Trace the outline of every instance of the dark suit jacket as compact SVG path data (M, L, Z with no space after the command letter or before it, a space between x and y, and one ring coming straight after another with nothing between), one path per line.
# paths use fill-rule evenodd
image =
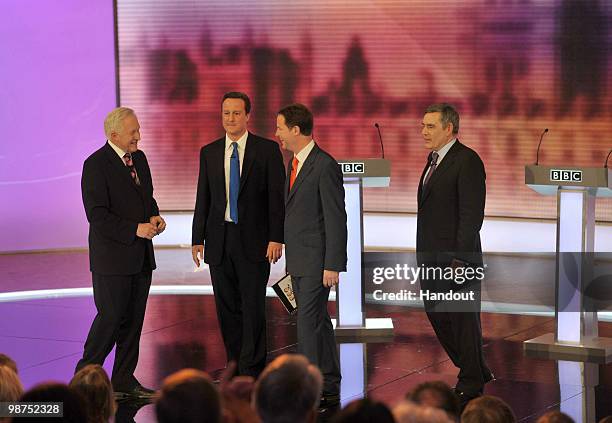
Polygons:
M429 164L428 162L425 167L421 176L418 192L417 251L420 263L429 262L437 265L447 265L451 258L455 258L473 264L482 265L481 245L479 232L483 223L486 191L485 184L485 171L483 163L477 153L457 140L432 175L423 192L422 182ZM436 263L432 263L433 256Z
M133 152L132 157L141 185L136 185L123 161L108 143L88 157L84 162L81 183L83 201L89 225L89 251L91 271L103 275L127 275L139 273L143 268L146 256L148 260L147 265L154 269L156 268L152 241L136 237L138 223L148 223L151 216L159 215L158 207L153 195L153 188L150 170L145 154L141 151Z
M339 165L335 159L316 145L312 150L303 164L290 192L288 177L285 189L286 194L285 235L287 272L293 276L321 277L323 270L346 271L347 257L347 219L344 200L343 176ZM288 174L292 173L290 160Z
M246 144L240 180L240 187L238 201L238 223L244 252L251 261L257 262L266 260L267 245L271 241L283 243L283 226L284 212L283 189L285 181L285 171L278 143L249 133ZM224 226L226 205L225 176L224 162L225 158L225 136L203 147L200 153L200 167L194 216L192 230L192 245L202 245L206 240L204 262L217 266L222 260L225 230Z

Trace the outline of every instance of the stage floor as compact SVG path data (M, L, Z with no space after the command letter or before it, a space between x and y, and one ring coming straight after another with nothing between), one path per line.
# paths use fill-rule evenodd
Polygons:
M486 393L499 396L510 404L521 422L530 422L550 408L560 408L582 421L595 421L612 413L612 365L591 365L594 376L585 377L579 364L524 357L522 341L553 331L553 318L507 314L483 313L482 319L486 358L497 379L486 386ZM363 395L384 401L392 406L419 383L429 380L442 380L454 385L457 372L437 341L424 313L416 309L387 305L367 305L367 317L391 317L396 328L393 341L358 345L341 345L341 358L346 364L362 363L363 377L357 368L345 375L342 396L344 402ZM47 379L69 382L95 311L92 296L0 301L0 350L17 360L22 380L26 388ZM199 368L216 376L225 364L225 356L218 329L213 298L209 295L189 295L159 294L150 296L143 332L137 376L145 386L158 387L165 376L184 367ZM86 252L67 253L8 255L0 256L1 292L83 287L91 287ZM296 351L296 334L295 319L287 314L275 298L267 298L269 359L283 353ZM154 273L154 284L208 284L208 271L194 273L190 270L179 271L175 260L185 263L185 249L167 253L158 252L160 270ZM136 413L136 422L154 421L154 408L148 404ZM612 323L600 323L600 336L612 337ZM111 371L112 354L104 367ZM280 274L283 270L275 266L272 275ZM330 313L336 305L330 301Z

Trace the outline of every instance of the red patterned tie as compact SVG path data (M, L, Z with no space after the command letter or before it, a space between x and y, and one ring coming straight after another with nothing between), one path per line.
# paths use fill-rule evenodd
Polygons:
M123 157L125 163L129 170L132 177L132 178L137 185L141 185L134 165L132 161L131 155L130 153L126 153Z

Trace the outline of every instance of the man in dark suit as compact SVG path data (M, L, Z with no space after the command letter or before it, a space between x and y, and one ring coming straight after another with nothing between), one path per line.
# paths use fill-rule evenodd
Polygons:
M87 158L84 164L81 183L83 201L89 225L89 252L95 303L97 312L85 344L83 357L76 366L76 372L88 364L101 364L116 344L115 360L111 378L115 392L140 397L150 396L154 391L143 387L133 375L138 361L139 345L152 273L156 266L151 238L164 231L166 224L160 216L158 207L153 195L152 178L145 154L137 148L140 137L140 127L134 111L121 106L113 111L105 118L104 127L108 140L106 144Z
M422 133L426 147L431 151L421 177L418 192L417 243L418 264L426 269L452 269L454 275L474 275L468 282L458 277L447 279L432 271L429 277L421 277L421 290L439 294L453 292L466 294L465 298L454 301L424 300L426 312L438 339L453 362L460 369L455 389L463 404L482 393L484 385L494 377L485 362L482 349L482 338L480 320L480 279L476 268L482 269L481 245L479 232L483 223L486 191L484 165L476 152L459 142L456 137L459 129L459 116L453 107L447 104L435 104L427 108L422 123Z
M282 143L283 148L292 152L293 157L289 164L286 186L285 238L287 271L291 276L298 309L297 313L298 351L319 367L324 377L322 406L338 403L341 376L337 349L332 325L327 308L327 304L330 288L339 283L339 272L346 271L347 257L347 217L345 212L343 178L340 167L335 159L316 144L312 138L313 114L302 104L294 104L281 109L278 114L276 135Z
M201 148L200 167L192 232L192 254L195 264L199 267L201 257L209 264L219 322L228 361L237 361L239 374L257 377L266 365L266 337L265 298L271 263L275 263L282 255L284 209L283 192L285 174L281 153L277 142L262 138L247 131L251 102L245 93L231 92L224 95L222 102L222 120L227 135Z

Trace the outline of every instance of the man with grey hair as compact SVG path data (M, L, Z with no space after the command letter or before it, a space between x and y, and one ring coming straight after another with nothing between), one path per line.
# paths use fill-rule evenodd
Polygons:
M418 189L417 240L416 245L417 261L431 277L421 277L421 292L442 296L450 292L466 293L465 301L444 301L428 298L424 299L425 310L438 339L455 366L459 368L458 381L455 390L463 406L472 398L482 395L484 384L494 378L483 357L480 317L480 285L482 280L476 277L469 280L459 279L458 275L483 275L482 251L479 232L483 223L486 191L484 165L478 154L457 140L459 128L459 114L451 105L443 103L429 106L426 110L422 123L423 146L431 151L422 173ZM439 268L447 275L450 268L457 277L454 281L434 275Z
M317 410L322 392L323 378L318 368L310 363L307 358L301 355L285 354L277 358L266 367L256 384L253 396L254 405L263 423L314 423L317 418Z
M110 112L103 123L107 141L104 146L88 157L84 163L81 182L83 202L89 225L89 254L95 302L97 312L87 338L82 359L78 362L75 372L89 364L103 364L105 359L116 344L115 359L111 378L114 390L119 396L150 397L154 391L143 387L134 376L139 354L139 344L152 275L152 270L156 268L152 241L153 237L164 231L166 223L159 215L158 206L153 196L152 178L145 154L137 148L140 137L140 126L134 111L125 107L119 107Z

